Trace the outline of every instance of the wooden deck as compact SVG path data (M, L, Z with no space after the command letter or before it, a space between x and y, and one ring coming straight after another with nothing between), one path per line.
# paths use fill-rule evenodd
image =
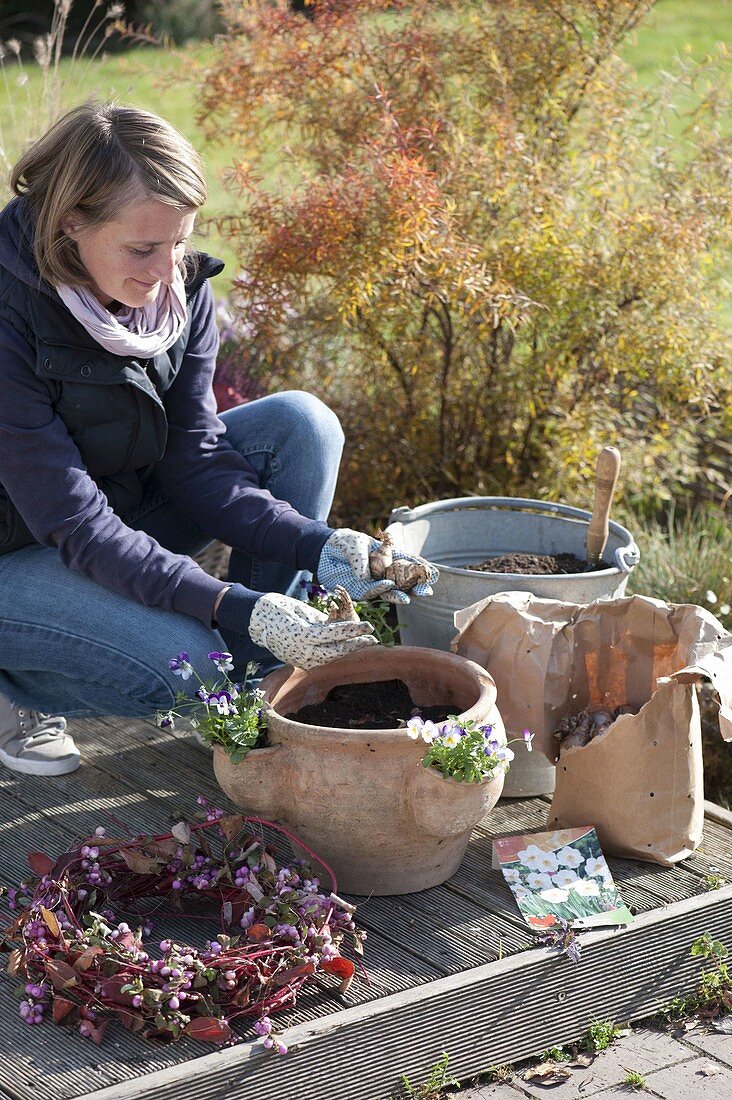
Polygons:
M401 898L358 899L357 922L368 931L365 960L370 982L356 981L344 998L320 987L305 992L296 1009L280 1017L291 1053L280 1058L245 1037L238 1046L222 1050L188 1040L164 1048L145 1044L114 1024L99 1048L79 1036L77 1029L45 1024L31 1029L20 1020L14 980L4 973L0 981L0 1096L4 1100L174 1098L196 1100L386 1100L398 1096L401 1074L419 1082L444 1051L450 1052L450 1071L461 1079L579 1037L594 1019L626 1020L645 1016L697 984L701 964L688 953L693 940L706 931L732 945L732 885L710 892L704 880L712 867L732 884L732 815L708 804L703 850L672 870L624 860L609 860L613 874L636 919L629 928L582 933L582 960L577 966L547 948L537 948L498 872L491 870L491 836L546 826L546 799L503 800L474 835L460 872L444 886ZM211 756L188 735L161 731L149 722L108 719L73 724L84 763L74 775L55 778L18 777L3 769L0 778L0 879L16 884L27 874L26 851L59 853L100 824L117 831L123 821L130 833L160 831L177 818L194 814L198 794L226 807L212 772ZM156 926L154 936L177 934L172 919Z

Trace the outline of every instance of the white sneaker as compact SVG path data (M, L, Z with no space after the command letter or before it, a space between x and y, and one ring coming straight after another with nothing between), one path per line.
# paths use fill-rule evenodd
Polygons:
M59 716L53 716L37 711L18 707L0 693L0 762L10 769L19 773L39 775L59 775L68 773L79 767L80 754L71 736L66 731L66 718Z

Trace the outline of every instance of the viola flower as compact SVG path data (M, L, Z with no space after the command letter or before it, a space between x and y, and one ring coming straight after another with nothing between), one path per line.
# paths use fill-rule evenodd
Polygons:
M213 661L215 665L220 672L228 672L234 668L233 658L231 653L225 652L213 651L208 654L208 658Z
M174 716L171 710L163 713L159 712L156 715L156 723L159 728L163 728L174 729Z
M238 713L236 706L233 702L231 694L224 690L217 693L212 693L209 697L208 704L215 706L219 714L226 716L235 715Z
M527 751L530 752L532 751L532 745L533 739L535 735L528 729L524 729L522 732L522 737L526 746Z
M409 737L414 740L419 740L421 736L424 723L420 717L416 716L409 719L406 724L406 732Z
M456 728L453 728L443 735L442 740L444 745L448 748L455 748L460 742L460 734Z
M181 651L175 658L171 658L168 663L168 667L172 671L174 675L180 676L184 680L189 679L193 674L193 669L190 663L188 653Z
M439 727L436 726L434 722L427 720L429 721L424 722L421 732L421 736L423 741L428 744L432 744L439 735Z

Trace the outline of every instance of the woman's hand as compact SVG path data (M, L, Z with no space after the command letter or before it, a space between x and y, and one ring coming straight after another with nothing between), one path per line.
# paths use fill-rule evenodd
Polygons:
M408 604L411 596L427 596L433 594L432 586L440 576L437 568L423 558L408 554L395 548L392 552L393 559L421 565L427 577L426 581L416 584L408 593L397 588L393 580L374 579L369 568L369 555L379 547L380 541L366 534L349 529L337 529L325 544L321 553L317 571L318 582L330 591L340 584L354 600L360 601L378 598L394 603Z
M253 641L269 650L278 659L299 668L309 669L364 648L379 644L373 636L373 626L367 622L329 621L325 614L303 602L278 593L267 593L256 601L249 625L249 634Z

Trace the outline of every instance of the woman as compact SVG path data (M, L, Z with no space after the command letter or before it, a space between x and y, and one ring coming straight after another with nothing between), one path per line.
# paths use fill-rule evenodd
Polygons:
M249 661L287 661L306 668L375 643L370 623L327 623L324 616L295 598L301 576L315 572L326 587L341 583L355 598L407 599L389 582L373 582L368 569L369 535L326 525L344 438L336 417L316 399L302 392L275 394L217 415L211 387L218 342L210 280L224 265L187 245L206 193L200 160L188 142L163 119L126 106L89 104L72 110L22 156L10 178L16 196L0 214L0 764L18 772L58 775L78 767L79 755L62 717L104 714L143 716L171 707L178 685L167 662L182 647L202 674L208 652L229 647L240 669ZM191 558L216 537L234 547L227 582L208 576Z

